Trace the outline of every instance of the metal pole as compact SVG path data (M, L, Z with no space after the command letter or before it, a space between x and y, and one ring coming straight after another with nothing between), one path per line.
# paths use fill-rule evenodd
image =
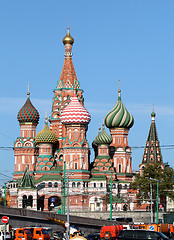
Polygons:
M152 183L150 181L150 191L151 205L151 223L153 223L153 215L152 202Z
M63 186L63 194L64 198L63 205L63 214L65 214L65 160L64 163L64 173Z
M158 180L156 180L157 182L157 225L158 223L158 217L159 203L159 199L158 186Z
M8 205L7 204L6 199L6 183L5 183L4 196L4 206Z
M110 195L110 220L112 220L112 171L111 173L111 182Z
M6 240L6 222L5 224L5 232L4 230L5 234L4 232L5 236L4 234L4 240Z
M69 224L69 172L67 172L67 221ZM67 240L69 240L70 236L70 227L67 227Z

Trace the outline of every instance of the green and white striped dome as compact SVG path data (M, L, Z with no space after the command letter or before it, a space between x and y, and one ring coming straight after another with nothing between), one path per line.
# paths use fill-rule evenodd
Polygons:
M106 126L109 128L126 128L130 129L133 125L134 124L134 120L133 116L129 113L123 104L121 100L121 91L119 88L118 93L118 100L116 104L112 110L107 114L104 121Z
M112 137L108 134L106 132L104 128L104 124L103 123L103 128L101 132L99 132L99 133L96 137L94 141L97 145L110 145L112 142Z

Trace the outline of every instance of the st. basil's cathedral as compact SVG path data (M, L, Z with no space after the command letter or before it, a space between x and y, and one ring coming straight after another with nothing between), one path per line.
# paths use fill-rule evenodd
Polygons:
M63 39L63 43L65 47L65 56L64 63L60 78L54 92L51 115L48 120L45 115L45 125L42 131L36 133L36 128L39 122L39 112L31 103L29 90L27 94L27 100L23 106L19 111L17 116L20 127L20 137L17 137L14 145L15 165L15 169L13 175L13 181L9 182L9 203L10 207L21 208L28 208L33 210L48 211L56 211L63 214L66 211L67 187L69 191L69 203L71 211L85 210L90 211L101 211L107 208L106 196L110 196L111 186L112 188L113 201L115 210L123 210L124 204L131 199L131 193L129 187L133 179L131 149L128 144L128 137L129 131L134 123L134 119L123 104L121 97L121 91L119 86L118 95L118 100L112 110L106 116L102 127L94 140L92 145L95 153L95 159L90 161L90 148L86 138L88 128L91 118L90 114L84 105L83 91L77 78L72 59L72 48L74 41L68 29L67 35ZM140 167L140 172L150 158L150 162L159 161L162 163L162 158L157 135L155 123L155 114L153 111L152 116L152 122L148 138L147 144L152 144L151 156L146 148L143 157L143 161ZM129 206L131 211L135 208L135 204L133 201ZM105 127L109 128L110 135L106 133Z

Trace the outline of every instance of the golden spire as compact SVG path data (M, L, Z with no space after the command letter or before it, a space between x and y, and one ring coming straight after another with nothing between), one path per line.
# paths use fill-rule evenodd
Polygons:
M28 83L28 87L27 98L30 98L29 85L29 81Z
M69 25L67 29L68 29L66 36L63 38L63 43L64 45L68 44L73 45L74 41L73 37L71 36L69 30Z
M118 96L121 97L121 96L120 83L120 78L119 81L119 85Z

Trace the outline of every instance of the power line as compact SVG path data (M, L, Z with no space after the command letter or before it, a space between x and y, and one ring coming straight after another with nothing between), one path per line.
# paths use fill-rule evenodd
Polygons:
M15 140L13 138L1 132L0 133L0 134L10 139Z
M170 149L174 149L174 145L172 144L168 144L170 145L162 145L158 147L169 150ZM138 149L151 148L151 146L128 146L132 149ZM0 147L0 150L7 150L8 152L8 150L12 151L14 148L15 147L11 147L7 146L9 147ZM92 149L94 148L89 148Z
M7 175L0 173L0 175L4 176L4 177L12 179L11 178L11 177Z

